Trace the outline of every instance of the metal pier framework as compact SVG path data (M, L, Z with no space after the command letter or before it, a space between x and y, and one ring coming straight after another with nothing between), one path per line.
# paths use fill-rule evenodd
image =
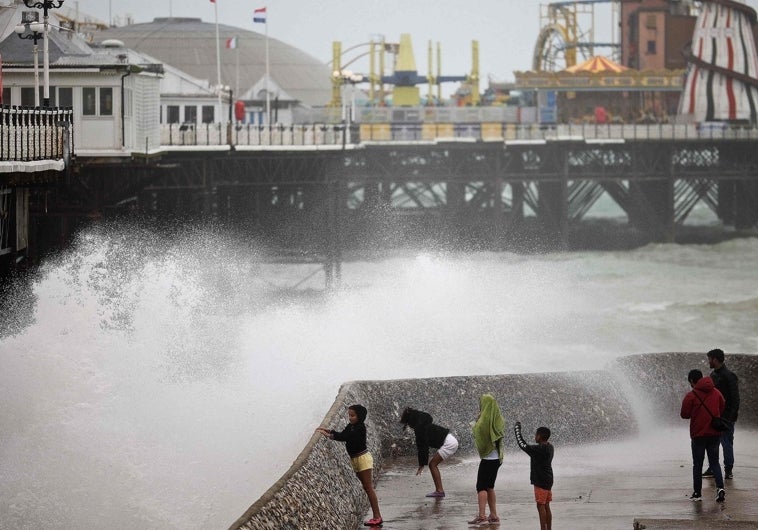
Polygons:
M741 140L719 138L602 140L573 137L562 139L531 138L506 142L369 142L305 150L294 147L277 149L186 150L165 151L159 163L139 162L112 165L78 164L66 194L88 213L128 207L162 218L210 219L231 226L271 246L328 256L338 262L342 249L380 249L420 243L438 243L467 248L497 249L520 248L575 248L574 234L583 227L586 214L603 194L608 194L629 219L626 228L638 235L640 241L672 242L698 200L707 205L724 224L746 231L758 229L758 151L752 138Z

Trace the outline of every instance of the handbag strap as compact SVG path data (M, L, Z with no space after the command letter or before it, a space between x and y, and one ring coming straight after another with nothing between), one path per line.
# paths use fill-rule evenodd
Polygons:
M695 389L692 390L696 397L698 398L705 409L713 419L717 417L713 414L711 412L705 404L703 400L699 395Z

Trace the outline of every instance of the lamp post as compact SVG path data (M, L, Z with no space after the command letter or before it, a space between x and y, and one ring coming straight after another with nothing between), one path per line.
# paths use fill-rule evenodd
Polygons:
M44 83L43 106L50 107L50 97L49 90L50 86L49 75L49 42L48 34L49 30L48 17L48 10L59 8L63 5L64 0L24 0L24 4L29 8L43 9L43 71Z
M29 39L33 41L34 69L34 103L35 107L39 107L39 78L38 55L38 40L43 37L43 24L36 22L31 23L17 25L14 30L20 39ZM28 27L31 33L25 33Z
M355 85L367 80L366 76L361 74L355 73L350 70L335 70L332 74L335 80L340 80L342 87L342 92L341 96L342 104L342 119L349 132L352 125L355 120L355 108L356 104L355 97ZM348 84L351 86L349 107L346 100L344 91Z
M219 94L225 93L228 94L229 99L228 110L227 135L227 139L228 145L233 146L233 91L232 87L225 85L219 86Z

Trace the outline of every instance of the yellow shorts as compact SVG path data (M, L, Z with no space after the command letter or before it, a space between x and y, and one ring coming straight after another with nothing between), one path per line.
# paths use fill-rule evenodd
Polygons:
M357 457L351 458L351 462L353 469L356 473L369 469L373 469L373 460L372 455L368 452L364 453L364 454Z
M549 503L552 499L552 494L551 490L547 490L534 485L535 502L539 505L543 505Z

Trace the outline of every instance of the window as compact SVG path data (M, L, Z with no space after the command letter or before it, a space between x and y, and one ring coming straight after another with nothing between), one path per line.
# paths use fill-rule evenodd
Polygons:
M646 19L646 28L649 29L656 29L657 27L657 16L654 14L647 14Z
M69 107L67 108L73 107L73 89L70 87L66 87L64 88L58 88L58 99L60 107Z
M21 106L34 106L35 104L34 87L21 87Z
M166 122L170 124L175 123L180 123L179 110L179 105L166 105Z
M84 87L82 90L83 108L82 113L83 116L113 116L113 87Z
M184 111L184 123L197 123L197 106L185 106Z
M647 41L647 54L656 54L656 41L654 40L651 40Z
M202 123L206 124L209 123L214 123L214 117L215 112L214 106L210 106L204 105L202 108Z
M11 105L11 89L8 87L4 87L2 90L2 104L5 105Z
M96 115L96 88L92 87L85 87L82 89L83 99L83 108L82 112L83 116L92 116Z
M99 89L100 95L100 103L99 114L102 116L111 116L113 113L113 89L110 87L102 87Z

